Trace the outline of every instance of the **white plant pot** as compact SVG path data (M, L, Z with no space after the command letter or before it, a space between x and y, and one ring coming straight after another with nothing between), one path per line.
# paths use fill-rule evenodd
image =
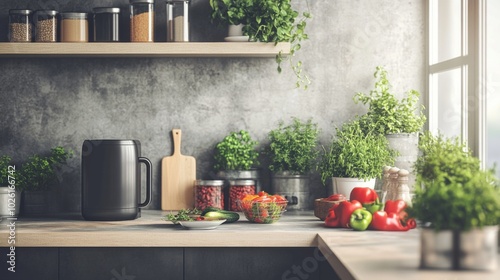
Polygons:
M366 181L362 179L354 178L349 178L333 177L332 180L332 187L329 191L328 195L335 194L337 193L342 194L348 199L349 199L352 189L356 187L368 187L374 190L375 186L376 179L371 179Z
M238 24L240 25L229 25L228 28L228 36L243 36L243 32L242 30L244 26L243 24Z
M228 37L225 37L225 41L230 42L248 42L249 40L249 36L244 36L243 34L243 30L242 30L244 26L243 24L238 24L240 25L229 25L228 28Z

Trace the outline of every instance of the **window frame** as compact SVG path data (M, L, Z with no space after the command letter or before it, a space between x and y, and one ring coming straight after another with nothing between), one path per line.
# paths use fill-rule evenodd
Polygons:
M486 165L486 153L487 149L486 132L486 97L487 88L486 61L487 57L486 48L486 12L487 0L461 0L461 55L444 61L436 62L438 51L437 45L438 31L433 29L438 18L437 4L438 0L426 0L427 27L427 77L426 84L427 92L425 105L427 109L427 129L434 133L438 133L438 114L439 106L438 102L437 75L444 72L460 68L462 73L461 90L462 101L461 110L461 135L457 135L468 144L474 155L480 159L483 169Z

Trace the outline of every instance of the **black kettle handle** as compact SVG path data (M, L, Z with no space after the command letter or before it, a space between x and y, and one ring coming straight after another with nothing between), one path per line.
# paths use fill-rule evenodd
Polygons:
M144 202L139 204L139 207L145 207L151 202L152 182L152 165L151 161L147 158L143 157L139 157L139 161L140 163L144 163L146 166L146 198Z

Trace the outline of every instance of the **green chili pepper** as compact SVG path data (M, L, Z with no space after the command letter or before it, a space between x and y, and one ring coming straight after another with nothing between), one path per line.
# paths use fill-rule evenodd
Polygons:
M365 203L364 202L363 207L367 210L372 214L376 212L377 211L382 211L384 208L384 203L381 203L378 197L374 202L370 203Z
M368 210L364 209L356 209L351 215L349 225L352 229L359 231L363 231L367 229L370 224L372 220L372 215Z

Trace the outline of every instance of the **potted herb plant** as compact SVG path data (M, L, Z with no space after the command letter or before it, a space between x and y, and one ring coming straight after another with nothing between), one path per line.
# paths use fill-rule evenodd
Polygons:
M353 187L360 186L374 188L376 179L382 177L384 165L393 165L395 154L388 146L387 140L383 135L376 133L366 133L362 130L360 120L356 120L346 123L340 128L336 128L336 135L333 139L329 149L324 148L318 168L320 170L321 178L324 184L331 178L333 187L328 190L328 194L339 193L348 198Z
M19 213L21 200L21 195L20 191L16 187L16 174L15 167L11 163L11 157L5 155L0 157L0 217L17 217Z
M309 190L310 172L314 170L318 154L318 136L320 131L316 123L313 123L311 119L304 121L297 118L293 118L292 122L287 125L281 121L276 129L269 132L268 137L270 141L269 151L270 161L269 169L273 172L272 177L272 182L273 192L286 196L288 203L288 209L306 210L312 208L312 203Z
M258 142L253 140L248 131L244 130L240 130L239 132L231 132L221 141L216 145L214 158L215 160L214 168L217 173L216 177L219 179L228 180L246 179L255 180L257 189L261 188L259 180L260 178L260 173L257 167L259 163L258 159L259 155L257 148Z
M51 149L50 155L40 155L36 154L32 156L25 162L21 166L17 174L17 186L18 190L22 191L22 196L21 215L38 215L49 211L48 206L49 208L48 200L50 196L48 192L50 188L58 179L58 170L73 154L72 150L67 150L60 146L58 146Z
M395 162L395 166L402 169L411 170L418 156L418 145L419 133L424 125L426 118L423 112L424 107L418 105L420 93L415 90L409 90L402 99L398 99L395 95L391 93L391 85L389 81L387 72L383 67L377 66L374 76L377 80L373 89L367 94L359 92L353 97L356 103L360 102L368 106L368 112L360 117L360 124L363 131L379 133L386 136L392 149L398 152ZM413 188L415 180L413 172L409 179L408 187Z
M419 146L422 153L415 165L415 171L417 175L417 182L411 208L407 212L423 224L421 232L421 268L457 269L492 270L497 269L497 249L498 227L500 220L500 187L494 174L493 170L481 170L479 159L473 156L468 148L457 138L446 138L442 135L436 135L426 132L420 140Z
M220 25L228 25L228 37L226 37L226 40L231 41L231 39L242 41L248 41L250 36L243 36L243 28L246 23L246 19L248 14L249 14L253 4L253 1L249 0L210 0L210 5L212 9L211 16L212 20Z
M310 82L309 78L302 70L302 61L294 62L293 59L296 53L301 47L301 41L309 38L305 31L306 25L306 21L312 17L308 11L300 13L292 7L292 0L276 0L272 1L262 0L210 0L210 4L212 8L211 19L219 23L232 25L243 24L242 31L243 35L248 36L250 41L271 42L291 42L290 54L288 58L292 69L297 78L296 83L296 87L303 87L306 89ZM278 64L277 70L281 73L282 69L281 65L284 60L281 52L275 57Z

